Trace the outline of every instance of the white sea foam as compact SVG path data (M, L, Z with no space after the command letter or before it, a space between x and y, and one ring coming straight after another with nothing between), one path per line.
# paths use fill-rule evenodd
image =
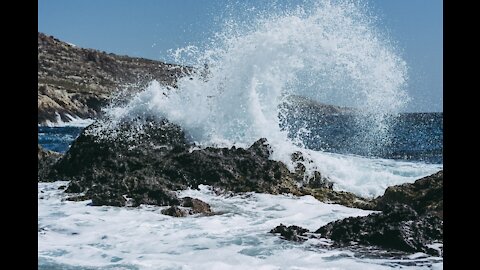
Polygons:
M314 160L313 167L326 175L335 183L334 189L350 191L360 196L371 198L382 195L387 187L407 183L411 183L420 178L434 173L443 169L443 165L439 164L430 164L400 161L376 158L368 158L359 156L335 154L318 151L306 150L305 152Z
M143 206L137 208L101 207L87 206L88 201L78 202L65 201L66 194L57 188L68 182L38 183L38 245L39 269L79 267L86 267L116 269L360 269L390 269L394 266L416 269L427 269L429 265L442 263L442 259L424 255L401 260L362 258L347 250L328 249L317 246L319 240L312 240L299 244L283 240L267 232L281 223L288 225L296 224L313 231L329 222L346 217L367 215L371 212L337 205L321 203L310 196L298 197L283 195L249 194L228 197L216 195L205 186L201 186L201 190L188 190L180 192L180 196L190 196L198 198L210 204L213 210L224 214L206 217L191 216L184 218L175 218L159 213L165 207Z
M45 124L41 125L43 126L54 127L65 127L69 126L76 127L85 127L93 123L95 120L87 118L88 119L81 118L77 116L73 116L69 114L65 114L65 115L69 120L65 122L66 121L63 121L59 113L57 111L56 114L56 121L53 122L49 120L46 120ZM41 126L40 123L39 126Z

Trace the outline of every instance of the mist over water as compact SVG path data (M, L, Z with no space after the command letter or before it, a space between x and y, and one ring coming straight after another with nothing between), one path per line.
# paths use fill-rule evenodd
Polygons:
M306 97L320 103L356 108L353 115L355 134L347 141L356 149L362 148L365 156L376 156L387 145L391 137L390 126L409 99L405 89L407 81L407 65L398 53L392 41L378 30L374 17L368 14L368 6L357 1L321 1L304 1L301 5L286 9L274 8L275 12L248 10L250 19L242 21L231 19L224 19L222 30L216 33L205 48L190 46L176 50L173 55L179 64L193 59L195 72L179 79L176 88L161 85L153 80L146 89L138 94L126 105L111 107L105 111L110 125L119 121L147 117L164 117L181 126L192 141L201 146L248 146L260 138L266 137L273 150L272 159L283 161L293 170L294 165L290 157L294 151L301 151L310 162L306 166L309 172L324 167L326 175L356 178L344 170L353 171L358 162L346 168L320 165L315 161L331 158L325 152L306 150L304 138L312 133L311 126L292 121L287 109L291 96ZM395 181L384 181L383 185L405 182L405 175L395 175ZM408 175L410 181L419 174ZM364 190L361 195L373 194Z

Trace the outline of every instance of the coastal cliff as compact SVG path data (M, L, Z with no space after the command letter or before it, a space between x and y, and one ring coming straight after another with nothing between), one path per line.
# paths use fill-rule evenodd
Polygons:
M38 124L43 125L60 121L67 122L74 118L97 118L101 113L101 108L106 105L115 93L122 91L133 93L141 89L151 80L157 80L160 84L174 86L178 77L190 72L192 68L147 59L116 55L92 49L85 49L59 40L52 36L48 36L39 32L38 37Z

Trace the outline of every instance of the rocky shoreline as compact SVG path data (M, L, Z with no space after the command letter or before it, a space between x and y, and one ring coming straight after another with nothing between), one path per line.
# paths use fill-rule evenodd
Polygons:
M126 96L133 94L144 88L149 81L156 80L161 84L173 87L179 77L190 73L192 68L141 58L121 56L92 49L86 49L75 46L39 32L38 37L38 124L42 125L54 123L58 121L68 122L74 118L85 118L97 119L102 113L101 109L115 97L121 99L120 93Z
M78 47L61 41L53 37L38 33L38 124L42 125L62 121L67 122L74 118L99 119L84 130L64 155L38 147L38 182L47 182L68 179L69 183L65 190L70 201L91 200L90 206L138 207L142 204L164 206L162 214L178 217L193 215L209 216L219 214L208 204L197 198L177 196L177 191L207 185L220 194L252 192L274 194L310 195L322 202L342 205L349 207L377 211L367 216L348 218L331 222L311 232L299 224L286 226L282 223L269 232L289 241L302 242L312 238L329 238L333 243L333 247L347 248L374 247L384 250L410 253L421 252L436 256L443 256L442 249L434 248L437 243L443 243L443 170L412 183L388 187L382 196L372 199L360 197L350 192L334 190L334 183L319 172L307 173L303 163L309 161L299 152L293 153L290 157L296 168L291 172L285 163L269 159L272 151L266 138L260 138L248 148L232 148L199 147L191 142L181 128L165 119L143 119L121 121L113 126L109 119L103 118L101 109L116 96L118 102L143 89L150 80L155 80L164 85L175 88L177 78L193 73L192 68L168 64L157 61L116 55ZM304 115L306 110L328 115L354 113L353 109L320 104L301 97L292 97L284 106L295 113Z
M443 256L443 250L431 248L432 243L443 243L443 170L420 179L411 184L410 183L388 187L383 195L373 200L374 208L381 211L364 217L353 217L328 223L312 233L308 230L296 225L286 226L282 224L271 230L270 233L279 234L284 239L291 241L303 242L310 238L327 238L334 241L334 245L338 247L353 246L377 246L381 248L397 250L407 252L422 252L436 256Z
M233 193L253 192L275 194L311 195L321 202L340 204L349 207L381 211L365 217L349 218L330 223L311 233L297 225L288 227L282 224L270 232L280 234L285 240L304 241L310 238L328 238L334 241L335 246L344 247L363 245L407 252L419 252L443 256L438 250L430 248L431 243L443 243L443 170L412 183L389 187L383 196L373 199L362 198L352 193L332 190L334 184L317 172L312 175L307 175L301 161L305 158L299 153L293 153L292 160L298 162L295 171L291 172L282 162L269 159L272 150L265 139L260 139L248 148L200 148L189 142L181 128L165 119L159 120L145 119L140 133L137 125L125 122L113 128L106 128L102 120L96 122L85 129L63 156L44 151L39 146L39 181L69 180L69 184L65 192L73 194L68 200L92 200L91 206L104 205L130 207L148 204L170 207L163 210L163 214L179 217L195 214L208 215L216 214L208 204L196 198L179 198L174 191L208 185L221 193Z

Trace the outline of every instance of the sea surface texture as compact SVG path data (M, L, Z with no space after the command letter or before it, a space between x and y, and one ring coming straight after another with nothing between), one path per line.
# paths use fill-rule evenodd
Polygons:
M195 72L177 80L176 87L166 86L154 81L128 101L110 105L104 110L106 119L101 129L112 129L119 123L165 118L183 128L189 141L198 146L247 147L261 138L266 138L273 151L270 158L284 163L293 170L292 153L300 151L305 159L306 172L319 171L334 183L334 189L348 191L367 198L380 197L389 186L411 182L443 169L443 113L402 113L410 98L406 90L408 82L408 64L401 57L400 48L378 27L379 23L363 2L318 0L285 9L259 10L251 9L235 10L249 15L245 21L226 14L220 31L202 47L189 46L172 52L178 64L191 64ZM39 269L306 269L443 269L443 258L420 253L406 254L382 251L372 247L363 249L335 249L327 239L310 239L302 243L288 242L268 232L280 223L301 226L313 231L329 222L347 217L369 215L369 211L322 203L310 196L254 194L217 195L207 185L195 190L178 191L180 196L191 196L207 202L218 215L176 218L160 214L163 207L143 205L139 207L89 206L90 201L67 201L63 190L67 182L58 181L51 183L38 183L38 249ZM39 143L47 149L65 152L83 128L58 125L54 127L39 127Z

